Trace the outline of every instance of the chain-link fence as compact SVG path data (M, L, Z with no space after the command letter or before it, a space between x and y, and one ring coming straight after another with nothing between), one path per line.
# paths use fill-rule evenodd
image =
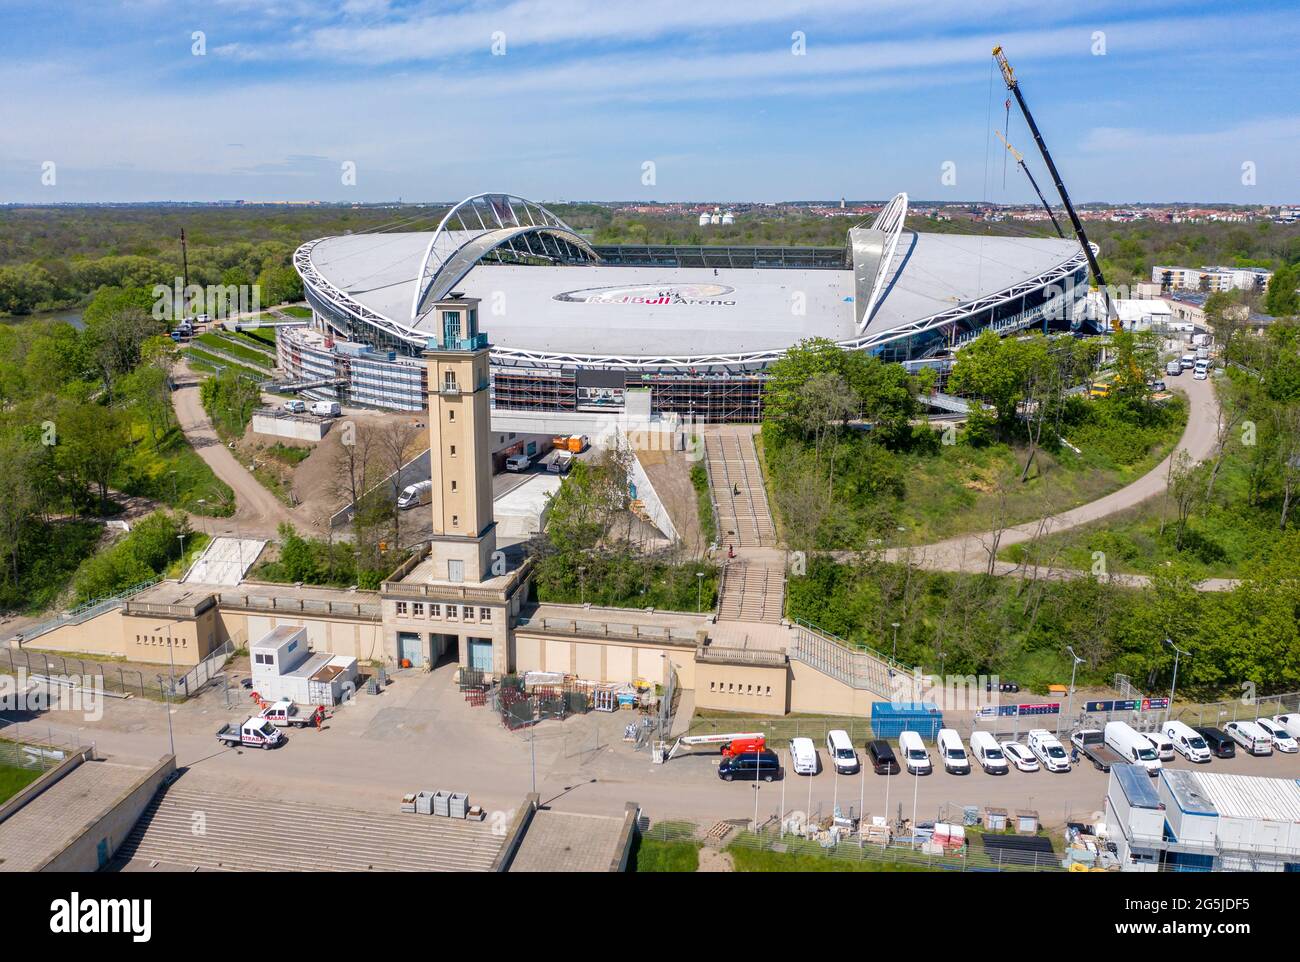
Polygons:
M1229 722L1275 716L1282 714L1300 713L1300 691L1280 694L1243 698L1206 704L1175 707L1174 715L1176 719L1193 726L1219 727Z
M27 773L31 776L17 780L30 782L43 773L57 766L83 746L78 736L56 736L51 732L43 735L33 732L30 725L26 726L23 734L17 734L15 725L3 725L0 729L0 769L17 770Z
M642 841L688 844L725 850L737 870L816 870L815 859L857 863L837 867L851 870L924 871L1063 871L1062 858L1045 835L1029 836L1003 832L988 832L977 826L965 826L965 843L944 846L936 842L930 828L922 827L911 840L879 840L857 833L849 824L837 829L832 820L805 820L788 814L784 820L771 816L755 830L750 816L701 824L691 817L642 820L639 833ZM1018 839L1038 844L1014 845Z
M731 733L763 733L770 745L782 745L797 737L807 737L823 743L828 732L837 729L846 731L854 744L860 744L875 737L869 720L861 717L828 717L808 718L761 716L747 718L731 716L715 718L696 716L692 721L687 735L701 735Z

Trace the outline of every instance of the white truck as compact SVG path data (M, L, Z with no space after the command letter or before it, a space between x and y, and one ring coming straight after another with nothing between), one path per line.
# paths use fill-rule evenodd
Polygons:
M1124 761L1145 768L1149 776L1156 777L1162 766L1156 748L1146 736L1138 732L1126 723L1121 721L1106 722L1104 730L1106 745L1122 756Z
M228 745L235 746L259 747L263 749L269 749L282 743L285 737L272 722L258 716L251 716L241 723L228 723L222 726L216 734L218 740Z
M404 487L397 499L397 507L403 510L427 504L431 501L432 483L431 479Z
M1028 732L1027 743L1030 750L1046 770L1057 773L1070 771L1071 767L1068 755L1058 738L1051 732L1045 729L1033 729Z
M550 462L548 466L548 471L552 473L566 474L570 471L575 460L575 456L572 452L564 451L559 451Z
M313 706L309 708L300 708L295 702L286 699L272 703L262 710L258 717L270 722L277 727L289 727L304 728L316 725L318 716L323 717L323 710L318 706Z

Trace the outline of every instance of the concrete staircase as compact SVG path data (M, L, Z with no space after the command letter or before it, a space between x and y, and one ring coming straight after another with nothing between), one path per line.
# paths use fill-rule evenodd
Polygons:
M124 860L156 861L174 867L237 871L487 871L498 853L503 838L493 834L490 821L476 822L424 815L366 812L302 803L225 796L185 787L181 780L157 793L115 856Z
M776 534L766 495L754 445L753 429L748 427L722 427L705 433L705 449L713 497L716 504L722 544L737 547L770 547L776 544Z
M783 616L784 588L784 570L780 564L736 561L727 565L724 570L718 617L720 621L761 622L779 624Z

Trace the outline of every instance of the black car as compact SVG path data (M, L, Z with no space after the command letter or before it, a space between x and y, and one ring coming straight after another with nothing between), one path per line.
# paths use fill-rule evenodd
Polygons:
M742 753L723 759L718 768L719 777L725 781L742 780L761 780L770 782L783 776L778 756L770 750L760 752Z
M1229 736L1218 728L1210 727L1196 727L1192 729L1205 740L1207 746L1215 757L1224 758L1235 758L1235 744Z
M900 767L891 746L885 740L874 740L867 743L866 750L874 771L878 774L890 775L900 773Z

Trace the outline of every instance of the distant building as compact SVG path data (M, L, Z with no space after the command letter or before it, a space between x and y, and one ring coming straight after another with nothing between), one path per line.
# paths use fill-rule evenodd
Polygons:
M1189 871L1300 872L1300 784L1297 780L1164 768L1152 779L1143 768L1127 764L1112 766L1105 801L1105 822L1124 871Z
M1186 290L1208 292L1239 290L1252 290L1263 292L1267 287L1273 272L1265 269L1210 266L1191 268L1157 265L1152 268L1151 282L1160 284L1163 290Z

